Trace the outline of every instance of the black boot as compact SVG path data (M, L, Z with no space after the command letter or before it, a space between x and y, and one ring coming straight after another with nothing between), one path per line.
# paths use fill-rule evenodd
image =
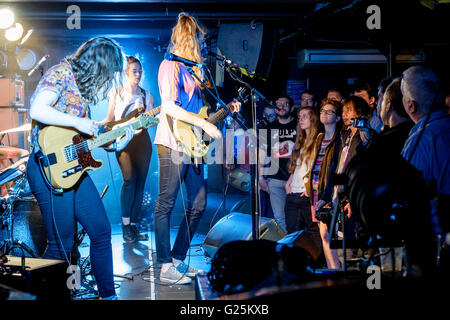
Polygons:
M134 242L137 240L133 229L131 225L129 224L126 225L122 224L123 240L126 242Z
M134 239L135 237L136 241L147 241L149 239L147 234L144 234L140 233L136 225L132 225L130 224L132 230L134 234Z

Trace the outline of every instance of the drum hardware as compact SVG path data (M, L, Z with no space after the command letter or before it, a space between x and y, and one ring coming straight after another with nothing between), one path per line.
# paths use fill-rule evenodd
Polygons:
M0 146L0 160L4 160L8 159L19 158L25 157L29 155L29 153L27 150L19 148L6 146Z
M27 194L25 192L28 182L25 176L27 159L21 159L17 162L0 173L0 185L13 182L12 187L8 188L8 194L0 199L0 206L1 210L0 223L1 229L7 229L7 237L0 246L3 252L7 254L12 250L16 248L22 250L23 257L26 251L32 258L39 258L40 256L36 253L26 244L20 240L14 239L14 232L13 217L14 205L17 201L22 199L22 195ZM28 154L26 150L8 147L0 147L0 159L5 156L12 158L19 154L21 155Z

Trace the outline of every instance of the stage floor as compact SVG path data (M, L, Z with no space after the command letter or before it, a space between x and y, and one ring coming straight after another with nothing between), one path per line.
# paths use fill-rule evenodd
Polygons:
M160 265L156 263L156 254L153 224L150 218L150 223L141 228L141 232L149 234L149 240L132 243L124 243L122 236L122 229L120 224L112 224L112 242L116 291L121 300L195 300L195 278L189 285L171 285L163 284L159 281ZM221 194L209 194L207 208L199 224L197 232L191 242L191 246L185 262L192 267L208 272L210 268L211 259L204 252L201 246L210 228L226 214L222 209L217 210L220 206L222 199ZM73 299L97 299L97 296L89 292L91 276L82 277L82 286ZM89 238L86 236L79 248L81 259L80 267L83 268L86 264L89 253ZM175 240L178 227L182 218L182 212L175 212L171 219L171 239L172 245ZM228 195L227 200L227 214L231 210L232 206L243 198L238 195Z

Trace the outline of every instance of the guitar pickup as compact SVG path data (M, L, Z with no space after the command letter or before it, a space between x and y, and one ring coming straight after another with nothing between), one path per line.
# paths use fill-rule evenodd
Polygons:
M78 165L74 167L62 172L61 175L64 179L65 178L78 172L82 170L82 166L80 165Z

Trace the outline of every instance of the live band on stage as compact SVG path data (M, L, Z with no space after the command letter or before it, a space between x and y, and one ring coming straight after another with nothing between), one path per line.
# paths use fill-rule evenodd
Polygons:
M97 297L103 300L120 300L116 291L111 226L103 200L115 181L104 181L105 189L99 191L91 174L111 170L111 165L95 157L98 151L116 159L122 182L113 201L120 212L120 237L123 244L148 243L155 250L154 261L160 268L156 276L158 284L172 286L196 284L210 286L217 294L237 296L264 287L279 288L284 284L295 284L332 279L339 285L357 286L366 281L370 270L380 271L393 284L395 280L427 277L440 272L448 262L448 232L445 219L439 218L448 198L448 170L449 140L435 139L437 132L449 133L449 120L436 73L427 67L415 66L404 70L401 75L380 81L378 97L373 94L373 87L362 84L347 94L332 87L321 101L311 90L302 90L298 106L285 92L268 99L249 79L264 78L233 62L234 57L210 51L205 42L207 31L193 15L181 12L174 23L167 51L159 66L150 65L135 56L126 56L119 42L106 36L95 37L83 43L70 55L58 57L59 62L43 72L26 108L26 123L12 125L7 117L2 118L0 136L0 232L0 284L13 274L26 274L29 263L60 262L67 278L73 275L72 295L83 279L74 275L80 260L80 246L85 236L89 238L89 263ZM236 211L218 222L210 230L201 248L212 260L209 270L201 270L190 263L190 251L202 217L207 209L208 186L217 182L205 179L210 164L220 165L225 173L226 189L230 184L245 199L246 213ZM205 58L210 57L234 83L226 95L234 98L223 101ZM158 185L149 229L140 228L147 184ZM143 69L157 68L158 93L141 87ZM184 213L174 232L171 221L180 193ZM100 101L108 101L105 119L94 120L91 114ZM426 144L431 141L440 154L429 161ZM153 157L159 164L155 175L148 170ZM22 137L22 147L9 139L13 135ZM421 132L424 120L430 124L428 132ZM435 194L430 191L430 180L435 182ZM154 137L149 134L148 127L155 131ZM422 88L428 92L415 95Z

